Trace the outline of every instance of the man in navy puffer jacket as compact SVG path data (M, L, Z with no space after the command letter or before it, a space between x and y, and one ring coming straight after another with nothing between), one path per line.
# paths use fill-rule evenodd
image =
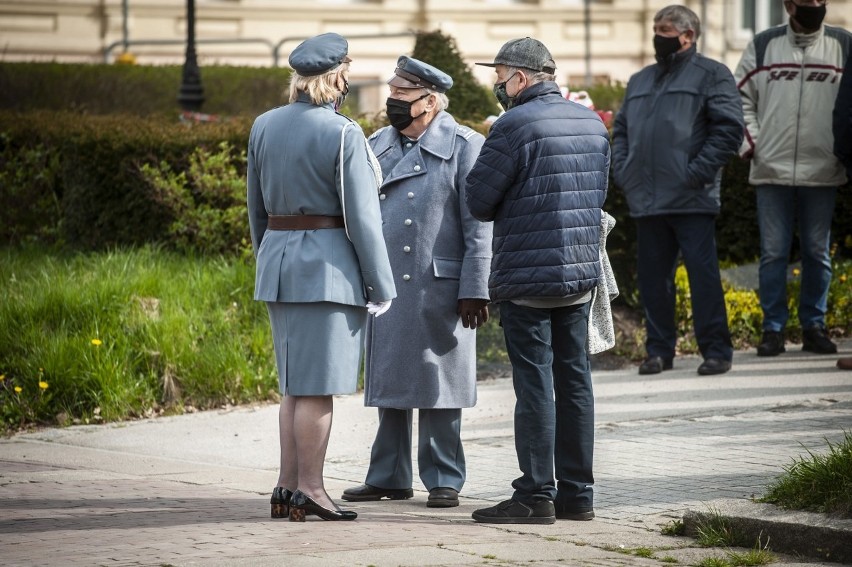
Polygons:
M523 38L507 42L488 66L496 67L495 95L507 111L495 123L467 179L466 200L473 217L494 222L492 267L489 282L490 300L498 302L516 393L515 424L516 451L522 476L513 482L514 496L496 506L475 511L472 516L478 522L548 524L560 519L587 520L594 518L592 461L594 437L594 402L586 343L590 300L601 273L599 248L602 208L606 195L610 154L608 132L595 112L564 99L554 81L555 65L547 48L535 39Z

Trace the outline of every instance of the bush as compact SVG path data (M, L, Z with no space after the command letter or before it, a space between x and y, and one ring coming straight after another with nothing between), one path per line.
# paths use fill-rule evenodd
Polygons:
M43 63L16 63L0 62L0 108L20 112L39 110L70 111L89 114L124 114L147 116L160 114L173 116L181 112L177 100L182 78L182 66L163 66L107 65ZM204 66L201 71L205 99L203 111L210 114L255 116L271 108L286 103L290 69L220 66Z
M27 164L8 156L38 156L40 160L51 165L51 174L42 176L42 183L34 182L36 200L47 203L49 191L60 202L61 214L44 214L44 223L54 222L68 245L90 250L102 249L116 245L133 245L167 241L169 228L175 220L175 211L167 206L144 180L141 170L143 164L167 162L174 171L190 170L190 158L198 147L210 152L225 142L234 148L246 148L249 128L249 120L234 120L220 123L184 124L164 118L138 119L130 115L88 116L66 112L36 112L23 114L0 112L0 176L19 180L1 188L0 201L11 205L4 213L10 218L9 230L19 238L21 234L32 230L28 200L18 198L20 193L28 190L27 175L39 176L39 169L25 169Z
M447 93L450 103L449 111L457 120L478 122L490 115L500 114L495 97L490 91L478 83L459 53L455 40L439 31L418 33L412 56L442 70L453 78L455 84Z

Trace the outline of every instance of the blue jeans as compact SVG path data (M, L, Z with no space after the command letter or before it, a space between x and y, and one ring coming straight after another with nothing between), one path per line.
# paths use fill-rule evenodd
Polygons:
M589 360L586 348L587 330L590 303L560 308L542 309L520 306L507 301L500 304L500 315L508 353L513 369L513 381L516 397L514 421L516 452L522 476L513 481L514 499L528 504L545 499L566 510L593 508L593 489L594 401Z
M828 292L832 274L830 254L830 232L836 197L836 187L806 187L765 185L756 187L758 217L760 236L759 294L764 317L763 331L784 331L789 315L787 297L787 273L793 235L797 219L802 261L798 317L802 328L825 327Z
M674 357L677 337L675 314L676 291L674 279L679 251L683 259L687 274L692 298L692 314L697 345L703 357L731 361L733 352L719 267L715 239L715 216L708 214L684 214L680 215L662 215L636 218L638 259L637 268L638 287L645 311L647 336L646 349L648 355L670 360Z

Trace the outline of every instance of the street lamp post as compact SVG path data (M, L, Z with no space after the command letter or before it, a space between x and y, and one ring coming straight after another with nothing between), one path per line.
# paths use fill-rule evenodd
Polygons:
M199 111L204 101L203 87L195 49L195 0L187 0L187 40L185 60L182 73L182 82L177 100L184 111Z
M591 0L584 0L584 6L585 56L585 85L588 89L592 84L591 46Z

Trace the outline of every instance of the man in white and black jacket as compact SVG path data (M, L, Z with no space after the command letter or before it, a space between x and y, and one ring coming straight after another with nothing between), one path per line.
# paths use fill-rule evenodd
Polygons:
M834 354L837 349L826 333L825 318L829 286L831 279L830 232L837 188L847 181L844 166L833 153L832 114L844 68L852 50L852 35L847 30L822 24L827 10L826 0L784 0L789 22L756 35L744 52L735 74L742 99L746 124L745 139L740 150L741 157L751 160L750 183L756 187L757 211L760 234L759 294L764 317L762 339L757 349L758 356L776 356L785 351L784 333L789 315L787 297L787 270L793 234L798 226L802 261L798 317L803 333L803 350L824 354Z

